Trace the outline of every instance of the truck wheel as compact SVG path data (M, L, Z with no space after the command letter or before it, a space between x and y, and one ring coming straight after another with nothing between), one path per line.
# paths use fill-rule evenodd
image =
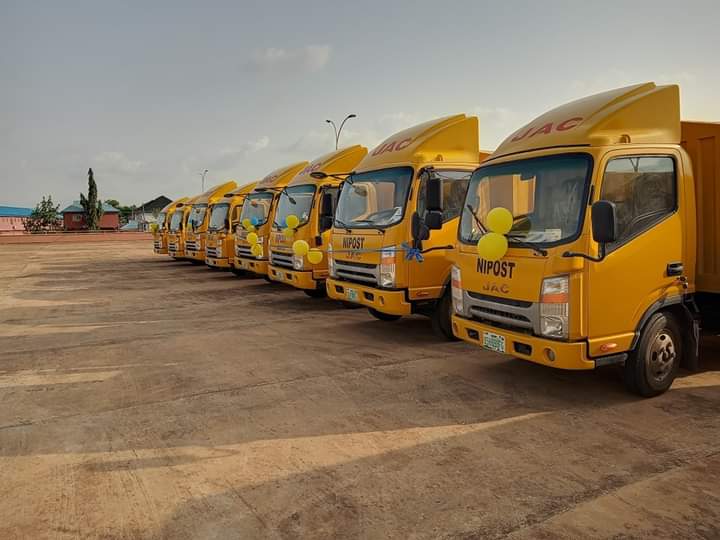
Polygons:
M347 309L358 309L363 307L362 305L347 301L340 301L341 305Z
M682 354L682 338L676 320L670 313L661 312L653 315L644 327L636 350L631 353L624 366L624 381L628 390L643 397L652 397L663 393L668 390L676 377Z
M236 276L240 277L245 276L245 271L234 267L231 267L231 272Z
M369 313L374 317L382 321L386 321L388 322L400 320L401 316L397 315L388 314L381 312L373 308L368 308Z
M431 317L432 328L438 336L448 341L456 341L459 339L452 333L452 310L453 310L450 290L447 290L440 300L437 303Z
M303 289L303 292L308 296L312 298L323 298L327 296L326 289L324 285L315 289Z

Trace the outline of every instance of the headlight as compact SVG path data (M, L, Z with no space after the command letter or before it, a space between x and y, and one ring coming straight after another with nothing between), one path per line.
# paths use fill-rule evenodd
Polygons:
M293 267L296 270L302 270L304 265L304 258L301 256L293 255L292 259Z
M223 247L224 247L222 242L218 242L216 245L215 249L216 251L216 255L218 258L222 258L223 256Z
M460 315L464 315L463 293L462 286L461 272L459 268L453 265L451 272L451 291L453 307L456 314Z
M381 259L379 281L380 287L391 288L395 286L395 268L396 252L395 247L382 249L381 254Z
M569 276L559 276L543 279L540 303L540 330L542 335L555 338L567 339L568 335Z
M336 272L336 268L333 255L333 250L332 245L330 242L327 249L327 255L328 271L330 278L337 278Z

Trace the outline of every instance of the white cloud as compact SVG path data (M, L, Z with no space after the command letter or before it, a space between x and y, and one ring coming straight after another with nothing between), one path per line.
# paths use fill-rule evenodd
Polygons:
M206 168L213 172L219 174L224 173L237 174L236 170L248 156L267 149L270 145L270 139L268 135L263 135L254 140L247 141L239 144L237 146L221 149L211 155L199 156L192 156L184 161L182 167L183 171L188 174L192 174Z
M131 160L123 152L105 151L95 156L92 160L92 165L95 171L100 174L108 174L131 175L136 174L143 166L143 162L138 160Z
M296 72L313 73L322 70L330 59L331 49L330 45L310 45L296 49L270 48L258 50L251 55L246 64L247 68L253 71L266 72Z

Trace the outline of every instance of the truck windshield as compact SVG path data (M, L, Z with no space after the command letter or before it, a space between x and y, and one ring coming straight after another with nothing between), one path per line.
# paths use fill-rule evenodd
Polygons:
M177 209L179 210L174 211L171 218L169 228L171 232L177 232L180 230L183 216L184 213L182 209Z
M504 207L511 211L515 220L508 236L511 245L513 238L526 243L541 244L555 244L565 242L577 236L582 222L585 205L587 187L591 170L591 157L586 154L565 154L561 155L521 160L478 168L471 178L462 214L460 228L460 240L466 243L476 243L482 234L480 223L485 225L488 212L495 207Z
M272 202L274 196L272 192L256 192L247 197L243 205L240 220L241 222L247 219L251 220L256 219L256 226L262 225L267 222L269 212Z
M208 205L206 204L194 204L188 218L188 224L193 230L201 226L204 220L207 211Z
M221 230L225 228L225 221L228 214L229 203L219 203L221 204L216 204L211 208L208 229L212 231L216 231Z
M335 219L337 226L343 227L347 226L355 228L384 228L397 223L402 220L413 173L412 167L397 167L362 173L352 175L344 184L339 197Z
M166 212L162 212L160 213L159 213L156 219L156 223L158 227L158 229L164 229L165 227Z
M288 188L280 194L277 209L275 213L274 222L275 227L280 228L285 227L285 221L288 215L296 215L299 219L300 226L308 222L310 215L314 194L316 190L315 185L301 185Z

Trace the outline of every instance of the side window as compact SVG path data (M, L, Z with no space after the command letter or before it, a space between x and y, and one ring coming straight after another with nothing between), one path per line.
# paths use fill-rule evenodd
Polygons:
M323 187L323 193L330 193L332 197L332 201L333 215L337 208L337 204L340 190L339 187L329 186Z
M608 162L603 178L601 198L615 203L618 217L618 240L607 248L610 252L650 228L674 212L677 206L675 160L668 156L628 156L614 159Z
M446 222L454 218L458 217L461 213L469 182L471 173L463 171L436 171L435 173L441 178L443 187L443 221ZM426 176L423 176L419 188L417 204L417 211L420 216L424 216L426 209Z

